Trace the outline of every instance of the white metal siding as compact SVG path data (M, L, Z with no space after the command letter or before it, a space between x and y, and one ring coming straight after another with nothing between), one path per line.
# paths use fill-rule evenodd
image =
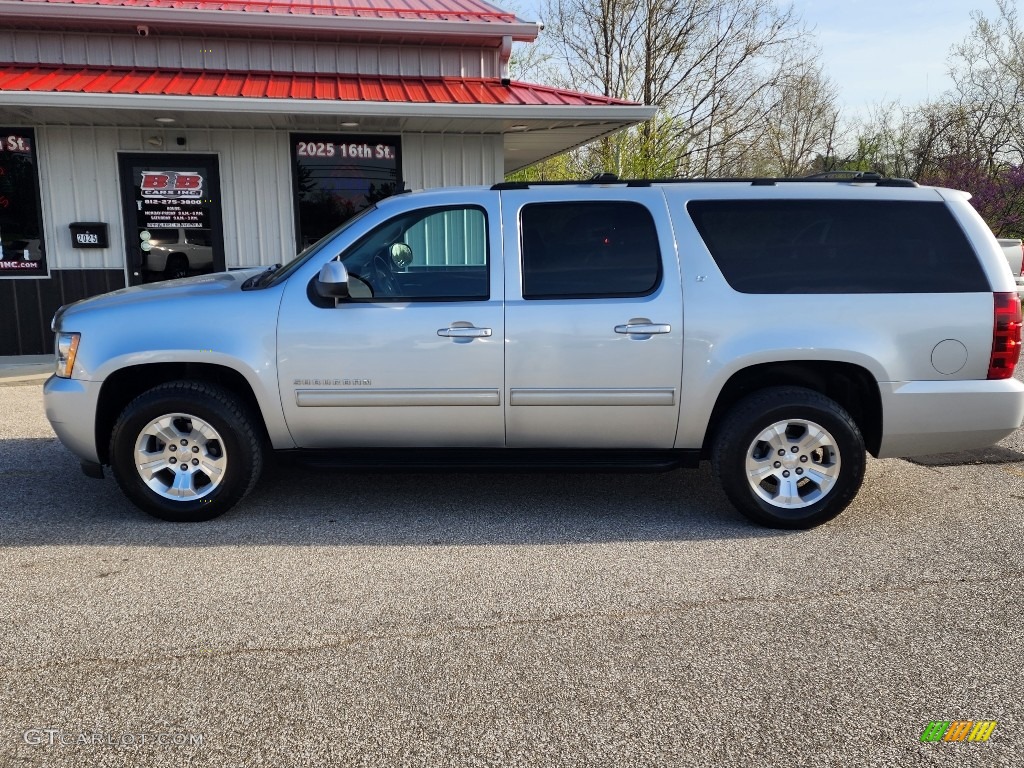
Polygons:
M120 142L117 129L61 126L36 127L37 150L40 166L40 188L47 258L50 269L120 269L124 268L123 224L115 153ZM111 247L107 249L72 249L68 224L77 221L107 221Z
M114 35L13 30L0 30L0 61L23 64L64 64L72 66L125 66L253 71L304 72L376 75L471 77L495 78L500 76L499 53L496 48L465 48L457 47L298 42L255 40L249 41L227 40L220 38Z
M178 135L187 138L181 152L218 155L219 164L226 264L229 268L286 262L296 253L289 132L266 130L176 130L75 126L36 126L47 257L51 269L123 269L125 261L124 230L118 170L118 152L154 152L148 140L160 136L163 148L174 146ZM403 177L409 188L490 184L503 180L502 137L491 135L408 134L402 137ZM108 222L111 247L107 249L72 249L68 224L79 220Z
M220 154L225 249L228 267L286 263L297 253L288 133L252 130L248 131L210 131L211 148Z
M295 244L290 165L286 132L247 130L174 131L168 132L123 128L47 126L36 128L41 174L40 182L48 262L51 269L122 269L125 263L124 230L118 171L117 152L153 152L146 139L161 135L165 147L182 134L188 141L182 152L218 155L219 162L226 265L230 268L287 261L296 253ZM110 249L72 249L68 224L75 221L101 221L109 223Z
M449 186L492 184L502 181L504 177L503 137L496 135L468 135L406 134L403 138L403 171L407 186L413 189Z

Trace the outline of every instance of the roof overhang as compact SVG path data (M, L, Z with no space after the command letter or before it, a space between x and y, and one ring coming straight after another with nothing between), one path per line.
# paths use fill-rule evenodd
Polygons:
M156 140L160 132L194 128L266 128L286 130L381 133L421 133L502 135L506 171L512 171L653 117L655 108L604 96L527 83L485 78L457 78L105 67L32 66L11 64L0 67L0 103L27 123L140 127Z
M66 92L0 91L0 104L29 124L106 125L141 128L157 134L196 128L275 129L281 130L386 133L501 134L503 138L506 174L654 117L657 108L637 105L539 105L400 103L365 101L329 101L309 99L261 99L196 96L97 94ZM171 125L155 123L155 117L170 117L175 121ZM358 127L341 127L341 123L358 122Z

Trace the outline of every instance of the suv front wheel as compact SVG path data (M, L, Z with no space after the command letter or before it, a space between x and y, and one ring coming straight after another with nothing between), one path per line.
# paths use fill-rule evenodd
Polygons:
M118 418L111 436L109 455L114 476L123 491L139 508L156 517L173 522L196 522L212 519L224 513L245 496L257 482L262 466L262 444L259 431L244 404L232 394L213 384L195 381L176 381L157 386L132 400Z
M712 449L712 468L729 499L739 511L754 521L770 527L792 529L809 528L834 518L852 501L862 483L866 464L866 451L860 430L848 413L834 401L818 392L800 387L773 387L756 392L738 403L728 415L717 432Z

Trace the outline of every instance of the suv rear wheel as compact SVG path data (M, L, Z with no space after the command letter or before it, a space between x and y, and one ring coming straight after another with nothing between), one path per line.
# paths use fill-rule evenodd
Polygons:
M712 467L726 494L739 511L756 522L770 527L794 529L812 527L835 517L852 501L862 483L866 464L866 451L860 430L847 412L833 400L815 391L797 387L773 387L754 393L738 403L728 415L717 432L712 450Z
M259 432L248 410L237 397L213 384L193 381L177 381L158 386L135 398L122 412L112 432L109 452L113 473L122 490L139 508L156 517L173 522L196 522L212 519L224 513L245 496L257 482L262 466L262 444Z

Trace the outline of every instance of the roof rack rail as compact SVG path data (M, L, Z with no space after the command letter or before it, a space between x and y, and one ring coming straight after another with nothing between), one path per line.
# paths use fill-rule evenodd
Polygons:
M870 183L880 187L918 187L914 180L899 178L889 178L874 172L852 171L831 171L802 177L703 177L681 178L631 179L619 179L615 174L607 173L598 174L586 180L526 181L502 182L492 185L491 189L497 191L525 190L534 187L561 186L576 186L590 184L619 184L629 187L646 187L656 184L685 184L706 182L748 184L752 186L773 186L780 183Z
M917 183L909 179L895 177L891 178L873 171L834 170L812 174L804 178L811 180L867 182L874 182L877 186L888 187L917 187Z
M882 174L873 171L851 170L835 169L837 170L825 171L807 175L801 178L808 179L845 180L854 179L872 181L876 181L885 178Z

